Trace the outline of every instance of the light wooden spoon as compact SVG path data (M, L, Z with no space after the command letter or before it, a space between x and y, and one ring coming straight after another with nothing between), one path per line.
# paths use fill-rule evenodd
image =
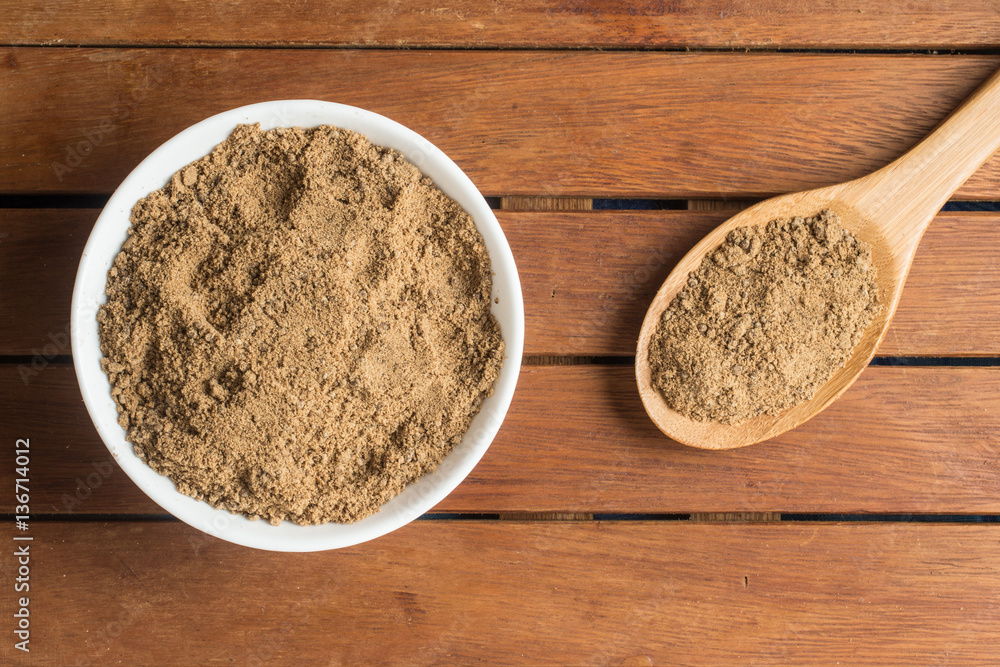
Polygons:
M659 429L678 442L705 449L729 449L757 443L800 425L828 406L852 384L869 363L886 332L895 311L919 241L933 218L955 190L1000 147L1000 72L996 73L926 138L898 160L871 174L842 184L772 198L740 212L707 235L679 262L660 288L648 310L639 335L636 358L637 383L645 409ZM843 226L871 246L883 310L869 326L848 361L817 392L812 399L771 416L766 414L736 425L694 421L669 408L660 392L652 387L648 355L649 343L664 310L685 284L688 274L699 267L705 255L721 244L731 230L738 227L763 226L772 219L814 215L826 207L838 213Z

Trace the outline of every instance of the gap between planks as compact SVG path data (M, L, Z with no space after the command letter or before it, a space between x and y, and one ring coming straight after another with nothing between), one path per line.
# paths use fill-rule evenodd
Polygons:
M711 512L709 513L692 513L689 518L690 521L703 522L755 523L763 523L780 522L782 518L781 512Z
M780 512L711 512L707 513L690 513L687 520L697 522L757 523L765 523L778 522L782 520ZM595 517L594 513L520 512L518 513L499 513L498 518L502 521L592 521ZM602 517L602 521L608 519Z
M811 523L819 524L878 523L913 524L918 523L957 524L1000 524L1000 514L913 514L883 513L863 514L755 512L698 512L694 513L642 512L444 512L433 511L417 517L417 521L456 522L490 522L505 521L528 522L583 522L594 521L610 523L653 522L778 523L790 524ZM69 513L41 513L32 515L31 520L40 523L99 523L120 522L142 523L155 522L180 522L170 514L114 512ZM0 522L12 522L16 516L11 513L0 513Z
M510 211L573 211L594 210L593 198L572 197L526 196L504 196L500 198L501 210ZM738 211L757 203L758 199L695 199L687 201L687 210L698 211Z
M538 512L513 512L509 513L499 513L497 518L501 521L591 521L595 518L593 513Z

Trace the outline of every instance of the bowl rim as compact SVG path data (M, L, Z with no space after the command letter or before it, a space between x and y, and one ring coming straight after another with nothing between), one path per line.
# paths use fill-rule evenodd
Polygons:
M442 500L461 483L486 452L505 418L516 386L523 352L524 316L522 292L512 252L497 219L482 194L458 165L424 137L391 119L357 107L319 100L297 99L255 103L215 114L181 131L149 154L119 185L96 220L81 257L73 289L70 324L73 364L85 406L104 444L123 471L150 498L173 516L205 533L236 544L270 551L301 552L342 548L374 539L410 523ZM120 424L108 377L100 367L101 356L96 313L106 299L107 272L126 237L132 207L141 197L164 186L178 169L208 154L241 123L260 123L262 128L332 125L361 133L377 145L395 148L435 182L438 187L470 213L487 246L493 273L492 312L499 322L505 345L505 358L493 395L485 400L461 442L434 471L419 478L372 515L352 524L330 523L305 527L285 521L276 527L263 520L252 521L180 493L170 479L154 471L135 454Z

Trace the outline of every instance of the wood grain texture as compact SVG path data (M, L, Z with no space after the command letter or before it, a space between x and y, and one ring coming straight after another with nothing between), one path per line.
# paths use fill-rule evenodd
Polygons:
M662 436L642 409L631 366L579 366L575 367L524 367L509 414L493 445L471 475L434 510L449 512L554 512L558 513L641 512L1000 513L1000 368L871 367L841 399L812 421L771 441L740 450L712 452L683 447ZM0 441L32 438L32 509L41 513L161 513L119 469L110 467L110 457L88 419L70 365L49 366L25 386L13 365L0 365ZM13 448L0 448L0 465L13 470ZM13 496L0 498L0 511L11 512Z
M0 209L0 285L5 286L0 291L0 354L37 356L36 366L41 366L54 356L70 354L69 319L73 284L84 246L99 213L95 210L17 209Z
M889 4L858 0L789 2L785 0L691 0L620 2L613 0L527 0L485 3L468 0L396 2L380 0L360 4L343 0L298 2L289 6L254 0L209 5L193 0L109 0L98 4L69 0L24 0L6 8L0 19L0 33L6 43L76 45L301 45L429 47L492 47L853 48L989 48L998 45L1000 14L989 0L925 0Z
M731 212L715 213L660 211L656 212L596 212L592 215L502 214L498 216L514 251L526 303L526 354L633 355L642 319L655 293L680 258L707 233L730 216ZM926 355L933 356L1000 355L1000 218L994 214L970 213L941 213L931 225L920 246L895 318L877 354L885 356Z
M1000 568L996 557L1000 534L998 526L886 524L717 525L681 523L603 523L417 522L373 542L338 551L309 554L265 553L222 543L179 523L37 524L32 531L32 654L15 657L11 640L3 643L4 664L84 665L129 664L522 664L631 665L692 664L934 664L995 665L996 629L1000 619ZM11 619L15 595L7 594L0 604L5 617Z
M775 437L815 417L848 389L868 366L889 329L922 236L954 192L1000 148L1000 72L995 73L919 144L884 168L858 179L814 190L778 195L741 211L706 235L681 259L658 290L647 311L639 333L635 361L637 384L646 412L664 434L682 444L708 449L729 449L748 446ZM806 220L822 211L832 211L843 228L870 251L878 308L843 363L820 382L808 399L773 414L759 414L734 425L694 419L671 406L663 393L654 387L650 350L666 311L688 285L690 278L734 232L751 229L764 230L777 220Z
M513 405L496 443L471 476L440 507L461 511L503 503L524 511L703 512L996 512L1000 483L996 463L1000 441L1000 369L871 367L837 403L808 423L761 445L722 453L687 448L667 440L650 421L639 402L631 367L524 368Z
M680 257L731 212L693 212L680 211L496 212L512 247L520 275L525 302L527 355L632 355L642 318L655 292ZM923 355L927 356L1000 355L1000 215L993 213L940 213L922 241L893 323L878 353L887 356ZM37 365L46 361L45 355L70 354L66 335L72 286L79 257L99 211L93 210L40 210L0 209L0 284L8 287L0 291L0 355L38 355Z
M845 181L884 166L923 137L999 65L1000 57L956 56L685 53L212 49L0 48L0 113L7 131L0 147L0 192L111 192L142 158L175 133L214 113L264 99L318 98L355 105L386 115L417 131L451 155L486 195L687 198L760 195L803 190ZM1000 158L993 158L958 192L959 198L996 199L1000 191Z

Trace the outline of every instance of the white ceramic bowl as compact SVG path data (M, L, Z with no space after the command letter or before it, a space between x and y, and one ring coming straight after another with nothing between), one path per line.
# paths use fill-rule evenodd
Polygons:
M420 135L385 117L357 108L323 101L295 100L259 103L224 112L197 123L166 142L140 163L113 194L97 221L84 250L76 278L72 302L71 327L73 361L84 401L101 438L126 474L157 504L191 526L230 542L267 550L298 552L340 548L370 540L405 525L436 505L466 477L487 450L502 422L511 401L520 368L524 333L523 303L517 271L509 245L491 209L472 182L451 159ZM119 423L109 381L102 369L96 311L105 300L106 274L126 237L131 209L140 198L164 186L175 171L207 154L229 135L237 124L259 122L263 128L332 125L362 133L375 144L397 149L472 215L488 249L494 273L492 310L500 325L507 353L493 397L486 400L460 445L446 457L437 470L417 480L375 514L356 523L301 526L286 522L274 527L265 521L251 521L179 493L172 481L152 470L136 456Z

